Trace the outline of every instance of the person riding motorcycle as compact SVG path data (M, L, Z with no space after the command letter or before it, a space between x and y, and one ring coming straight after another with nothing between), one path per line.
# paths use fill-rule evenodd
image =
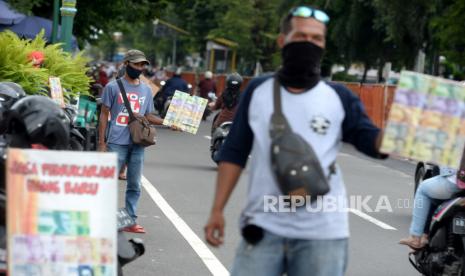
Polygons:
M462 190L465 190L465 148L461 160L459 169L457 170L449 168L441 168L440 174L431 178L424 180L419 186L415 195L413 208L411 225L409 230L410 234L410 237L399 240L399 244L406 245L415 250L419 250L425 246L428 240L428 236L425 232L425 228L427 220L434 202L438 200L445 200L450 199L453 195Z
M182 68L180 67L178 68L177 68L174 74L171 78L166 81L166 83L163 88L163 94L165 99L168 97L173 96L176 90L177 90L188 93L189 87L188 89L188 84L181 76L182 72Z
M217 90L216 87L216 83L213 79L213 73L210 71L206 71L204 75L204 79L201 80L198 84L198 96L208 100L208 93L212 92L216 94Z
M215 120L213 121L212 128L212 133L215 128L219 126L223 123L227 121L232 121L236 113L239 100L240 92L240 88L244 79L237 73L234 73L227 76L226 81L226 87L224 91L220 97L216 101L209 104L209 108L212 110L216 110L221 109Z
M173 96L176 90L177 90L188 93L189 91L188 83L183 79L181 77L182 72L182 68L178 67L175 71L174 75L169 79L168 79L154 99L155 108L160 111L162 110L165 103L168 98Z

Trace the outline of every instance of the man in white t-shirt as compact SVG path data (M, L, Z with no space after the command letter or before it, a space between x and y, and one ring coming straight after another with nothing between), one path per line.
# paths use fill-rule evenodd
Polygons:
M243 93L232 127L219 155L219 164L215 197L209 221L205 227L206 240L215 247L223 243L225 221L223 214L224 207L237 182L250 154L248 199L241 216L240 225L244 239L238 247L231 275L283 275L339 276L344 274L347 262L349 236L346 193L339 167L333 165L343 142L351 143L360 151L374 158L386 158L378 150L382 135L369 119L359 99L343 86L324 82L320 78L320 64L326 41L326 28L329 18L324 12L308 6L300 6L291 10L281 23L281 31L277 42L282 51L282 68L273 76L253 79ZM293 130L312 146L326 175L330 174L330 191L323 198L334 198L341 207L334 211L325 210L317 211L300 208L290 211L280 210L279 205L267 206L269 197L279 199L282 194L272 171L270 157L271 138L269 137L270 119L273 112L273 89L274 77L280 82L281 103L283 112Z

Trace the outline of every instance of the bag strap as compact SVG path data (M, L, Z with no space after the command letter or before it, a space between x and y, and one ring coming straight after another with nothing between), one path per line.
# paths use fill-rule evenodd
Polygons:
M281 89L280 84L277 78L275 76L273 87L273 93L274 111L271 118L270 129L270 137L273 138L283 134L286 131L292 131L292 130L287 120L282 112L281 101Z
M124 86L121 80L121 78L118 78L117 81L117 83L119 87L125 106L129 114L130 121L134 120L134 115L131 108L129 101L127 97L126 90L125 92Z

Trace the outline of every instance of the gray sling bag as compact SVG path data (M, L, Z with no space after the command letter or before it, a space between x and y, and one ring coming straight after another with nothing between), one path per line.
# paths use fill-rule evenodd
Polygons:
M289 195L292 201L294 196L307 198L309 195L312 202L319 196L325 195L330 190L328 177L325 174L320 164L319 160L310 144L306 142L303 138L292 130L281 109L281 101L280 84L275 77L274 84L274 112L271 118L270 136L272 141L271 144L271 162L272 168L280 189L284 195ZM334 172L335 168L334 162L330 167L330 175Z

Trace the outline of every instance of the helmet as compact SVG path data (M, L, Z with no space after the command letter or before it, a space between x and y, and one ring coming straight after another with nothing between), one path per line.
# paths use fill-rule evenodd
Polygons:
M233 73L229 75L228 75L226 79L226 89L235 91L239 91L243 81L243 78L237 73Z
M5 133L7 126L5 118L6 113L15 102L20 98L26 95L23 89L18 84L11 82L0 82L0 133Z
M9 112L8 119L9 130L14 131L16 126L22 126L29 139L31 144L41 144L51 149L65 149L68 147L69 137L69 128L70 122L64 111L52 100L48 97L35 95L23 98L16 102L11 108Z
M226 79L226 88L222 95L224 105L229 109L233 108L237 104L239 96L240 88L243 80L241 76L237 73L233 73L233 74L228 75Z
M183 71L182 67L178 67L178 69L177 67L174 74L177 75L181 75Z
M214 76L213 75L211 71L206 71L205 73L205 77L206 79L210 79Z
M17 84L12 82L0 82L0 108L4 108L6 109L10 108L13 103L20 98L21 98L27 95L26 94L20 85Z

